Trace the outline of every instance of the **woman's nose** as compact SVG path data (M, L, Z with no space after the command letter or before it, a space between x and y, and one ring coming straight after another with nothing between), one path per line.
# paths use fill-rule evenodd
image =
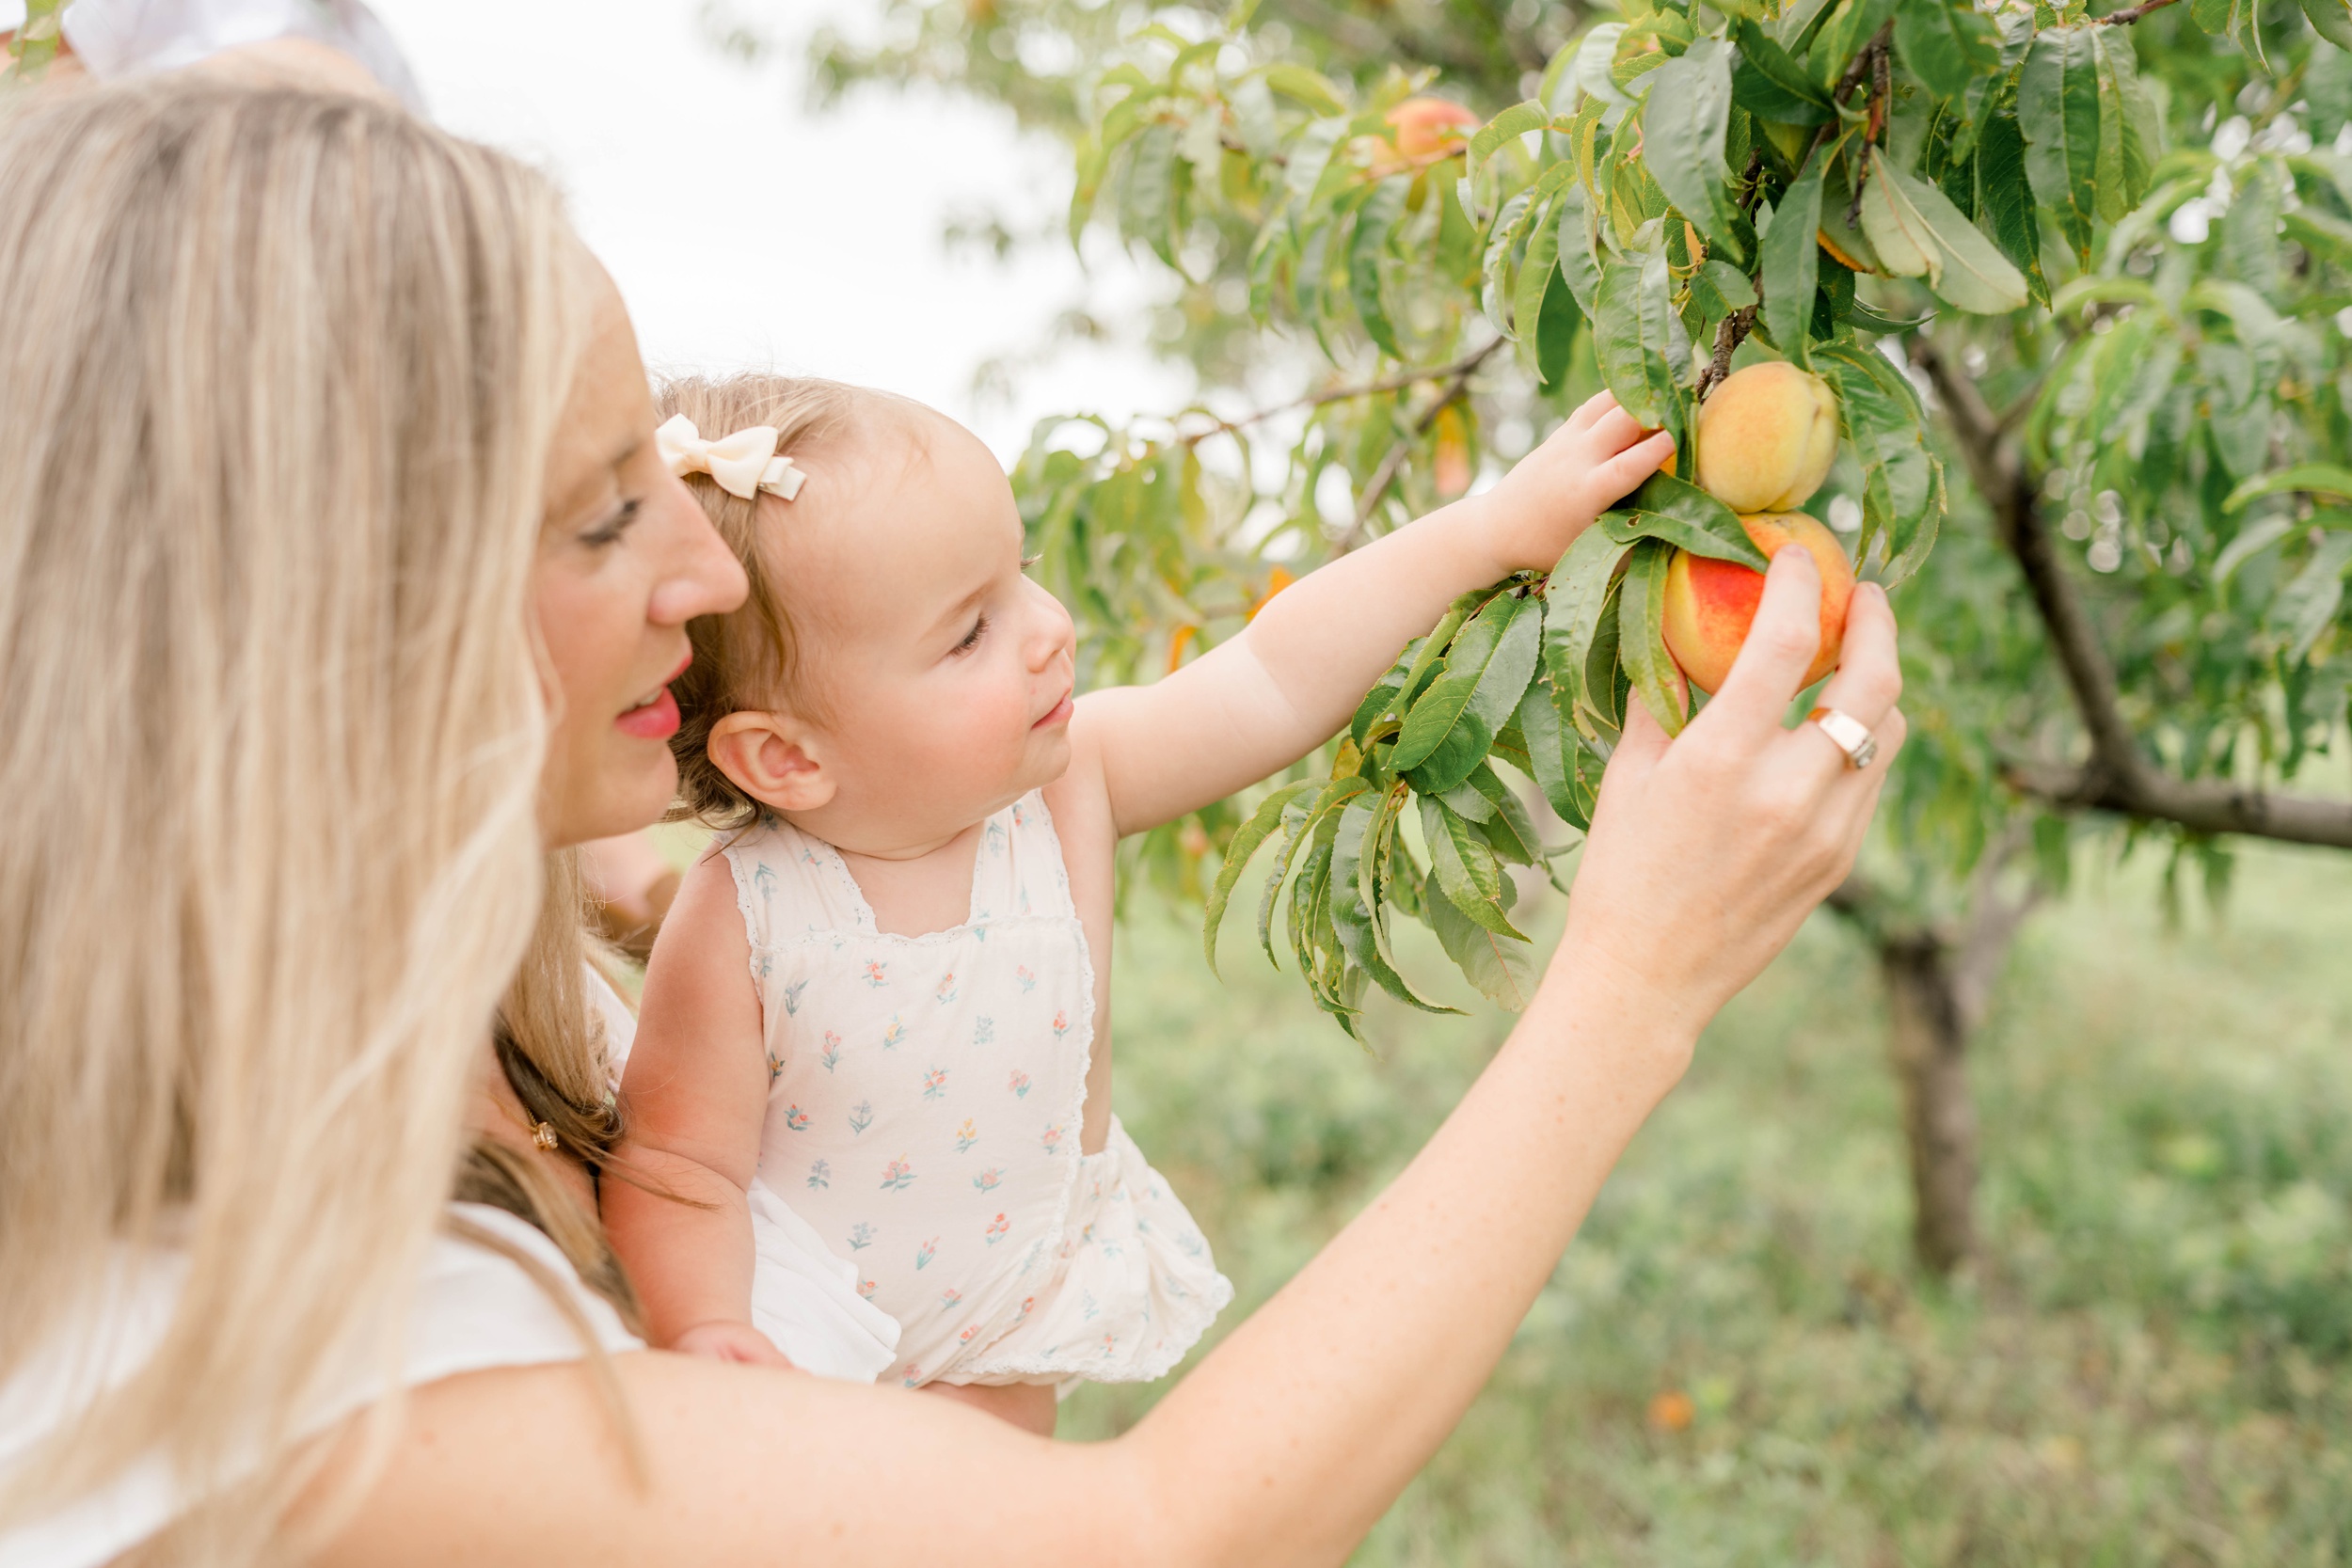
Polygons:
M749 589L743 568L681 481L665 474L665 482L646 502L659 513L650 522L662 546L657 556L660 569L648 609L648 619L658 625L676 626L701 615L725 612L741 605Z

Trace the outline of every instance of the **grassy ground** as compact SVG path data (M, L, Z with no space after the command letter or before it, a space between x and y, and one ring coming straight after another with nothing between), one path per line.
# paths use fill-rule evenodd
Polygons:
M2331 1564L2352 1562L2352 859L2269 850L2247 855L2229 918L2166 930L2146 876L2088 886L2027 928L1973 1062L1985 1142L1984 1265L1962 1286L1933 1289L1908 1265L1905 1182L1873 977L1858 946L1824 918L1709 1031L1693 1072L1638 1141L1480 1402L1358 1556L1362 1564ZM1225 948L1226 984L1209 978L1189 927L1146 914L1123 932L1117 972L1120 1114L1206 1227L1240 1295L1225 1327L1268 1295L1407 1157L1497 1044L1506 1021L1375 1014L1370 1060L1237 941ZM1064 1407L1065 1436L1101 1436L1140 1417L1153 1390L1095 1387Z

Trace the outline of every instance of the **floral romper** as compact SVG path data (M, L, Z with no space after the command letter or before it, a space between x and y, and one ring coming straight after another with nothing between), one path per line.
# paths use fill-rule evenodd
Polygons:
M1148 1381L1166 1375L1232 1296L1197 1226L1114 1117L1104 1151L1084 1157L1079 1147L1094 1010L1093 970L1055 830L1035 792L987 820L976 857L968 920L948 930L914 937L885 934L834 847L771 816L727 847L761 1005L771 1081L756 1184L780 1196L858 1270L859 1291L900 1325L896 1362L882 1375L904 1384L1053 1382L1064 1395L1079 1381ZM758 1272L775 1266L761 1244Z

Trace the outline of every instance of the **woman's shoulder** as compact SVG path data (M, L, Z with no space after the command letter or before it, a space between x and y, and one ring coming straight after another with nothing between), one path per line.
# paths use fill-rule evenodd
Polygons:
M397 1377L388 1379L364 1346L302 1418L305 1432L319 1432L403 1387L416 1387L469 1371L554 1363L643 1348L611 1306L583 1284L556 1245L529 1223L494 1207L460 1202L450 1207L450 1227L432 1244L412 1299ZM184 1255L159 1247L144 1258L123 1258L98 1303L49 1349L31 1357L0 1390L0 1486L96 1402L137 1374L168 1329L187 1271ZM159 1531L194 1500L176 1486L167 1456L156 1454L135 1465L101 1488L0 1536L0 1565L42 1564L46 1568L98 1568Z

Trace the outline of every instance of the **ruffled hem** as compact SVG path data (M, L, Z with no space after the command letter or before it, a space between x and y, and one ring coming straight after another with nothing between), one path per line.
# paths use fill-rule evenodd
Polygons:
M1233 1297L1232 1286L1216 1270L1207 1243L1190 1214L1114 1117L1104 1152L1081 1159L1055 1275L1039 1304L977 1353L951 1364L930 1380L959 1383L1055 1382L1064 1396L1079 1382L1152 1382L1168 1374Z

